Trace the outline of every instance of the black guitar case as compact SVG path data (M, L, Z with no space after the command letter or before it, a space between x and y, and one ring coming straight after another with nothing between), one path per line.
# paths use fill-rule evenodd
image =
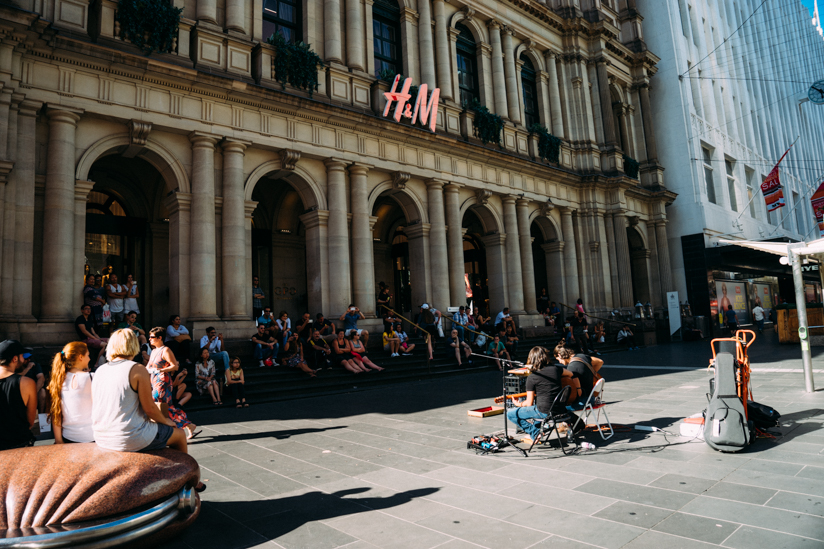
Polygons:
M704 433L704 439L709 446L716 450L724 452L738 452L745 448L750 442L750 430L746 418L744 406L737 394L735 371L735 359L733 354L722 352L717 355L715 361L715 368L714 391L705 414Z

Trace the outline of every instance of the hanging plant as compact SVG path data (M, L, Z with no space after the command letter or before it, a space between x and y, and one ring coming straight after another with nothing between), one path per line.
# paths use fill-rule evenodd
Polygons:
M501 146L501 135L504 125L504 121L500 116L489 111L489 109L479 103L478 99L474 99L472 103L468 105L468 109L473 111L475 114L473 122L474 133L477 138L481 140L483 144L492 143Z
M639 169L639 162L625 154L623 156L624 169L624 173L629 177L634 179L638 179Z
M286 42L281 34L275 33L269 39L269 43L275 46L276 52L273 61L273 67L276 79L284 89L287 83L295 88L307 90L311 96L318 87L318 67L324 67L323 63L319 56L311 49L310 45L303 42Z
M168 0L120 0L117 11L117 18L120 30L120 38L127 40L139 48L148 56L155 51L163 53L175 51L181 12L184 8L174 8Z
M540 123L534 123L527 129L531 133L536 134L539 138L538 148L539 156L542 160L547 160L553 163L558 163L560 158L561 139L549 133L548 129Z

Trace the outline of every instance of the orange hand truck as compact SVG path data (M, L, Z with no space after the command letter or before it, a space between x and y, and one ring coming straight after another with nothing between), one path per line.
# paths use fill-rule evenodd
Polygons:
M747 401L753 400L750 379L751 368L748 353L748 349L756 339L755 331L742 329L737 331L733 337L729 338L718 338L711 340L711 344L713 357L710 361L709 367L713 367L718 352L728 352L734 355L736 360L736 376L737 394L744 405L745 415L747 415ZM718 349L715 348L718 343Z

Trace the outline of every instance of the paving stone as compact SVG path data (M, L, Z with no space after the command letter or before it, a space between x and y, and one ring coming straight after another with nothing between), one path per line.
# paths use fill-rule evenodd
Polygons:
M699 494L707 490L714 485L717 481L694 477L675 474L666 474L657 479L649 484L650 486L672 490L680 491L695 494Z
M643 528L651 528L671 515L672 511L649 506L641 505L622 501L618 501L593 515L597 517Z
M717 544L710 544L690 539L655 531L648 531L636 538L621 549L657 549L666 548L689 549L703 549L718 548Z
M747 526L743 526L724 542L724 546L734 549L824 549L824 542L768 530Z
M452 535L461 539L486 547L501 547L526 548L531 546L547 537L546 533L535 529L519 527L510 523L481 516L458 509L453 509L446 513L423 520L416 523L431 529Z
M325 523L330 526L348 535L385 549L405 549L410 548L419 549L432 548L449 541L452 537L388 515L379 511L373 511L365 513L333 519Z
M695 497L695 495L676 491L637 485L607 480L595 480L574 489L588 493L665 509L678 510Z
M766 503L767 506L782 509L790 510L813 515L824 516L824 498L822 497L778 491L775 496Z
M770 500L776 493L776 490L726 482L718 482L703 495L724 499L755 504L763 504Z
M680 513L675 513L655 526L654 530L676 535L687 538L710 543L720 544L738 528L739 524Z

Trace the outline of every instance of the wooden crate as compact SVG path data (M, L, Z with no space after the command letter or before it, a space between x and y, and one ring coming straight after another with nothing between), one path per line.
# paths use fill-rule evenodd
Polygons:
M792 343L797 344L801 342L798 335L798 318L796 309L777 309L778 319L776 325L780 343ZM807 320L808 326L820 326L824 325L824 309L820 308L807 308ZM809 331L809 336L815 336L824 335L824 329L813 329Z
M480 417L482 418L497 415L504 414L504 406L488 406L480 408L476 409L467 411L468 416L475 417Z

